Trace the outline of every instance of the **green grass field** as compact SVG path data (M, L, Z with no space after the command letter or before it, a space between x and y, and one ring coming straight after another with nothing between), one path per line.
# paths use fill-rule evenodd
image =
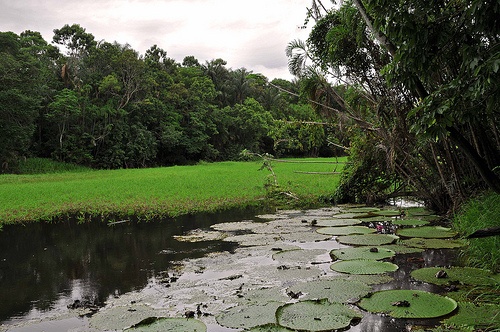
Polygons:
M0 223L7 223L46 220L74 214L84 217L95 216L109 216L120 217L137 216L142 219L161 217L172 217L190 213L214 211L259 204L268 192L264 188L271 174L267 169L260 170L262 161L236 162L204 163L193 166L180 166L160 168L116 170L75 170L51 173L24 175L0 175ZM346 159L301 159L294 162L272 162L280 190L290 192L299 197L300 202L317 202L319 197L332 195L339 180L339 175L325 174L316 174L323 172L341 171L343 164L331 164ZM315 174L305 174L296 172L312 172Z

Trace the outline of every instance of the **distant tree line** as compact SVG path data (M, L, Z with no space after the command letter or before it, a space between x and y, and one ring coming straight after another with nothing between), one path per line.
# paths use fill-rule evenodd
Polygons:
M52 44L47 43L38 32L26 31L18 35L11 32L0 32L0 158L3 172L13 171L18 160L32 156L52 158L56 160L99 168L148 167L192 163L202 160L213 161L236 159L244 149L257 153L270 153L274 155L305 156L331 155L342 151L328 146L328 137L336 126L325 122L305 100L299 97L300 83L277 79L270 82L262 75L253 73L243 68L231 70L223 59L215 59L202 64L192 56L186 56L181 64L168 57L166 51L154 45L142 55L127 45L98 41L80 25L74 23L55 30Z

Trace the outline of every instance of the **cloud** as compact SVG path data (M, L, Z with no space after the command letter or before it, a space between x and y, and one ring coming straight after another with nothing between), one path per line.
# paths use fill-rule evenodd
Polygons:
M287 69L287 61L284 51L288 43L294 39L306 39L307 33L297 27L303 23L310 0L255 0L251 1L231 0L101 0L67 0L63 2L56 0L0 0L0 31L12 31L18 33L28 29L38 31L50 42L53 35L53 30L68 24L78 23L99 40L128 44L142 54L153 45L157 45L165 50L169 56L180 62L185 56L194 55L201 63L218 58L226 60L230 68L242 68L262 73L271 79L277 77L291 79Z

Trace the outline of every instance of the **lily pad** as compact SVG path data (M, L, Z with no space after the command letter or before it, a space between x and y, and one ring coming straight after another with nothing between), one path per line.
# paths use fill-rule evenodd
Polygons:
M343 219L350 219L354 218L360 214L358 213L338 213L340 214L336 214L332 215L332 218Z
M395 256L395 251L380 247L374 247L364 246L362 247L354 247L331 250L330 254L331 258L335 260L354 260L358 259L379 260Z
M344 211L347 213L361 213L376 212L381 210L379 208L371 207L359 207L355 208L350 208Z
M373 212L373 215L381 216L390 217L400 216L402 213L401 211L397 210L379 210L381 211Z
M265 245L272 244L283 239L279 234L244 234L240 235L229 236L223 239L223 241L232 242L236 242L243 246L261 246Z
M394 280L394 278L388 275L384 274L378 274L376 275L344 275L341 277L343 281L344 280L357 281L370 285L382 284L390 282Z
M369 228L365 226L346 226L344 227L321 227L316 230L317 232L321 234L325 234L335 236L343 235L364 234L368 234L373 233L376 231L373 229Z
M444 323L448 325L463 326L471 326L475 328L480 328L493 327L498 329L500 326L500 305L496 304L476 304L468 302L458 302L458 310L457 314L445 320Z
M294 330L291 330L285 327L280 326L276 324L267 324L265 325L258 326L247 330L245 331L252 332L294 332Z
M457 248L465 246L465 241L461 240L439 239L410 238L412 239L406 239L401 241L402 244L406 246L411 247L425 249L450 249Z
M377 246L392 243L399 238L393 235L387 234L367 234L365 235L353 235L341 236L337 238L337 241L343 244L352 245L356 245Z
M331 227L350 226L359 224L363 221L356 219L352 219L346 218L348 219L342 218L337 218L333 219L323 219L317 220L316 226L325 227Z
M363 316L358 312L342 304L336 303L331 303L325 299L318 301L305 301L283 305L277 310L276 315L279 325L295 330L308 331L328 331L340 329L348 327L353 319L359 319Z
M215 224L210 226L210 228L211 228L218 231L230 232L241 231L246 231L244 230L250 231L263 225L264 223L260 222L248 221L238 221L234 222L227 222Z
M150 317L154 317L158 316L158 312L154 309L148 306L142 305L133 305L129 306L120 306L102 309L91 317L89 321L90 326L98 330L121 330L132 326L139 323L145 319Z
M260 304L270 302L285 302L289 300L289 297L283 293L282 287L274 287L270 288L249 289L238 293L238 298L235 300L239 303L246 304Z
M500 285L500 277L488 270L478 268L466 267L453 267L449 268L431 267L414 270L411 272L411 276L415 279L421 281L439 285L456 284L456 283L470 285ZM445 271L440 273L440 277L437 277L438 272Z
M256 304L240 305L231 308L223 312L216 316L216 321L221 325L229 328L233 328L237 329L242 328L252 328L260 325L276 323L275 313L278 308L283 305L283 303L277 302L270 302L263 304Z
M153 318L148 318L137 324L131 328L125 330L127 331L140 332L172 331L197 332L203 332L207 331L207 327L204 323L199 320L190 318L161 318L151 317Z
M416 319L441 317L452 312L457 308L457 304L453 299L435 294L419 290L386 290L373 293L370 297L363 298L359 303L360 307L372 313L382 313L387 314L395 318L409 318Z
M285 261L297 263L307 263L312 261L318 256L326 253L326 250L320 249L293 249L291 250L286 250L277 252L271 256L274 260Z
M404 245L398 244L388 244L390 245L386 245L382 246L382 248L392 250L397 254L407 254L420 253L424 251L425 250L421 248L409 247Z
M392 263L388 262L384 262L372 260L355 260L339 261L334 263L329 267L333 270L339 272L353 274L382 274L388 272L393 272L397 270L398 266Z
M292 286L287 289L287 294L297 295L302 300L317 300L327 298L330 302L343 303L351 303L356 302L360 298L366 295L371 291L371 287L359 281L349 281L338 278L336 279L318 280L298 283Z
M421 226L429 224L431 222L427 221L418 219L400 219L396 220L393 220L392 223L396 225L403 226Z
M208 231L198 230L200 229L189 232L187 235L176 235L172 236L178 241L183 242L193 242L214 241L221 240L227 237L227 233L220 232L216 231Z
M456 236L457 232L453 231L449 228L438 226L422 226L424 227L406 228L397 230L396 234L400 236L416 238L450 238Z

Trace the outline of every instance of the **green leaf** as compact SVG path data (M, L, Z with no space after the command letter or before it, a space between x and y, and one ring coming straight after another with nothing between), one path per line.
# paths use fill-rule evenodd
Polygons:
M392 243L399 238L393 235L387 234L368 234L364 235L355 235L339 236L336 240L340 243L350 245L356 245L377 246Z
M343 303L348 303L355 302L360 298L366 295L371 291L371 287L362 282L346 280L337 278L338 279L331 279L311 281L298 283L288 288L286 293L299 294L302 301L303 300L317 300L327 298L330 302Z
M306 301L287 304L278 308L276 315L279 325L295 330L308 331L329 331L336 330L348 327L353 319L359 319L363 316L358 312L342 304L336 303L331 303L325 299L318 301Z
M373 313L384 313L396 318L432 318L444 316L454 311L457 307L457 303L452 299L435 294L419 290L386 290L374 293L369 297L364 298L359 302L359 306L364 309Z
M130 328L124 331L143 332L172 331L195 332L203 332L207 331L207 326L202 322L196 319L186 318L161 318L151 317L153 318L148 318Z
M363 234L375 233L375 229L369 228L365 226L347 226L345 227L322 227L317 229L316 231L321 234L334 235L338 236L341 235Z
M400 236L418 238L450 238L456 236L458 233L451 230L452 229L439 226L422 226L424 227L409 228L405 228L397 230L396 234Z
M362 247L356 247L337 249L331 251L330 255L332 259L347 260L365 259L372 260L379 260L392 257L395 255L395 251L381 247L374 247L364 246Z
M359 274L363 275L368 274L382 274L388 272L393 272L397 270L398 266L392 263L388 262L374 261L375 260L358 259L360 260L355 260L339 261L334 263L329 267L333 270L339 272L353 274Z
M271 324L276 323L275 313L277 308L284 304L283 303L277 302L270 302L263 304L252 304L240 305L231 308L223 312L216 316L217 322L221 325L230 328L250 328L265 324Z

